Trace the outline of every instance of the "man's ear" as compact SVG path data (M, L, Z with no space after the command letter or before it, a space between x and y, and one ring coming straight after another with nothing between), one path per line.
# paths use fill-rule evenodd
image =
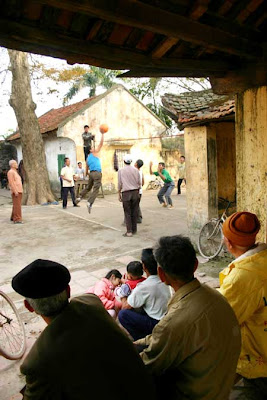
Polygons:
M27 311L34 312L34 310L27 300L25 298L24 302L24 306L29 310Z
M198 266L199 262L198 264L198 259L196 258L194 267L194 271L192 272L195 272L197 270Z
M159 278L160 276L161 281L165 283L166 281L166 275L164 271L161 266L158 265L157 270Z
M228 238L224 236L224 242L226 246L228 249L232 249L233 247L232 243L231 242Z

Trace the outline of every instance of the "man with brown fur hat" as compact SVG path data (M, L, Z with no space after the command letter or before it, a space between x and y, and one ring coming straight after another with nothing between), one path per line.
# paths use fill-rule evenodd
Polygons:
M225 296L235 312L237 318L241 329L242 342L242 346L237 369L237 373L243 377L244 385L240 398L245 399L253 399L262 400L267 398L267 245L263 243L256 243L256 236L260 229L260 223L256 215L249 212L236 212L228 218L223 225L224 242L228 250L236 259L220 273L220 292Z

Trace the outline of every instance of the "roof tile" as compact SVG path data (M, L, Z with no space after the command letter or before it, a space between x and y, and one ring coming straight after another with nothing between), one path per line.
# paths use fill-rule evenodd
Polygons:
M196 92L187 92L179 95L169 94L162 95L162 102L165 108L170 114L173 119L177 122L179 129L183 129L187 125L193 122L218 119L227 115L235 114L235 102L233 97L218 95L213 93L211 89Z

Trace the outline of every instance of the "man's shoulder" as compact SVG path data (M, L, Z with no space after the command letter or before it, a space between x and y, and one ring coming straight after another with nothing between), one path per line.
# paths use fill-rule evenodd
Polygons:
M86 294L72 299L66 309L47 326L36 341L23 363L21 367L22 373L26 375L39 371L46 370L48 375L50 373L47 368L51 367L52 369L56 368L57 361L60 362L59 358L55 359L55 350L60 354L62 348L62 352L69 344L70 348L77 338L77 333L79 330L83 330L85 325L82 321L88 320L94 314L101 318L101 314L106 318L106 312L99 298L93 294ZM64 331L64 340L59 334ZM81 326L77 325L78 321Z
M7 176L11 176L11 175L15 174L15 170L14 172L11 168L7 173Z

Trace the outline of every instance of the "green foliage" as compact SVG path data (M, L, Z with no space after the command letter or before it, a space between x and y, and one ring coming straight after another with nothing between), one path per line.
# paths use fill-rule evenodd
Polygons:
M81 76L76 79L67 93L64 98L63 103L66 104L70 100L83 88L88 87L89 89L89 97L95 96L97 87L101 86L107 89L111 88L119 71L109 70L102 68L91 66L89 71L88 71Z
M150 78L147 80L142 82L141 80L130 89L131 93L135 95L138 99L145 103L146 106L155 114L170 128L173 123L171 119L165 112L161 105L159 98L160 93L158 88L162 78ZM151 101L147 103L148 99Z
M162 148L168 150L175 150L179 149L182 154L184 153L184 136L179 136L175 137L164 138L161 140L162 144Z

